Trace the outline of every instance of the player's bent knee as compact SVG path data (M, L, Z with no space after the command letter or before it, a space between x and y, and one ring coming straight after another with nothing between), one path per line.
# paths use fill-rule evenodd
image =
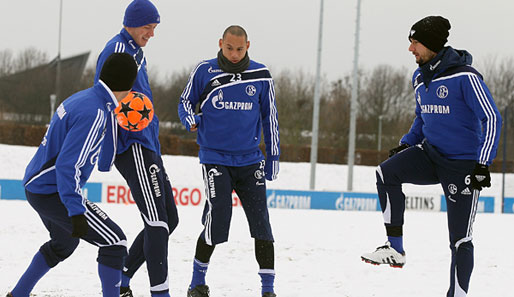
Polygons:
M473 249L472 237L460 237L459 238L453 239L451 239L451 247L453 247L457 249Z
M69 257L74 252L78 245L80 241L78 238L71 238L65 242L59 242L51 240L47 242L41 246L40 251L44 256L47 263L50 267L55 267L58 263L63 261Z
M124 259L128 254L126 246L122 245L113 245L99 248L97 262L115 269L123 269Z
M168 219L168 227L169 231L168 233L170 234L175 230L178 225L179 221L178 216L171 218Z

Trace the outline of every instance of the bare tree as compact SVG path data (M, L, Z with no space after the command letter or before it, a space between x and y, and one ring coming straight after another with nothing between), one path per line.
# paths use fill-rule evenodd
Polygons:
M322 96L320 112L320 132L321 138L319 142L321 146L332 146L342 148L346 148L348 143L349 126L350 118L350 106L351 90L350 77L346 76L345 78L334 81L330 83L330 87L327 94Z
M48 55L44 52L33 47L30 47L19 52L15 57L10 49L0 51L0 77L3 76L8 75L25 70L48 63Z
M301 72L282 71L279 75L275 77L276 97L279 116L281 139L282 143L299 144L310 144L310 138L305 134L312 130L312 116L313 106L314 84L314 78Z
M497 56L490 56L479 66L482 66L485 81L492 95L499 110L502 114L503 120L500 143L498 152L498 156L503 159L503 155L505 136L507 137L506 148L507 159L511 159L514 158L514 151L511 149L514 148L514 65L514 60L512 57L507 59L498 59ZM507 128L508 135L504 135ZM507 112L507 118L505 116Z
M482 63L484 79L499 109L502 110L510 104L511 106L514 102L514 58L502 59L499 60L496 56L489 57Z
M14 73L14 60L12 51L8 49L0 51L0 77Z
M18 54L15 59L14 64L15 72L21 71L35 67L49 62L47 53L43 52L35 47L29 47Z
M366 119L376 119L381 115L392 118L402 116L405 111L412 108L414 101L412 100L412 90L409 77L404 69L395 69L389 65L379 65L372 70L371 74L366 76L363 82L364 83L362 92L359 97L359 104L361 107L359 111L360 116Z
M165 79L163 83L158 83L156 78L152 76L152 89L154 100L154 106L156 113L161 121L166 121L180 123L178 115L177 107L180 101L180 97L187 83L189 75L189 70L183 69L180 71L174 72Z

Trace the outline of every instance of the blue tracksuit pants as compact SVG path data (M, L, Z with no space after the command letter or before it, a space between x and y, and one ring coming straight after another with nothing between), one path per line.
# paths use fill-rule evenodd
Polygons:
M72 224L66 208L60 199L58 193L50 194L37 194L26 191L26 196L29 203L38 213L49 233L51 239L40 247L40 251L43 255L49 267L53 267L70 256L75 250L79 244L80 238L71 237L72 229ZM113 268L121 270L123 265L123 261L127 253L127 245L126 238L120 227L116 224L95 204L85 199L86 212L85 215L89 226L87 234L81 238L86 241L99 247L97 262Z
M127 182L134 200L139 210L144 223L144 228L137 236L129 250L129 254L126 259L123 274L131 278L146 260L150 283L150 292L155 293L168 292L169 288L168 275L168 242L169 236L178 225L178 215L170 182L163 165L161 155L145 148L136 142L126 151L116 156L115 165Z
M206 202L202 218L204 229L201 235L208 245L214 245L228 241L229 230L232 212L232 192L235 191L240 199L249 225L251 236L257 239L269 241L274 241L270 223L266 197L266 189L264 173L264 163L260 162L252 165L238 167L234 167L221 165L205 164L202 166L204 182L206 190Z
M466 296L473 267L473 259L472 228L476 213L479 191L472 189L470 182L470 176L476 163L476 160L458 160L445 158L431 145L425 140L421 145L413 146L408 148L380 164L376 170L378 194L386 226L400 226L404 224L405 196L402 190L402 183L408 183L420 185L441 184L446 197L448 226L449 231L450 247L452 252L450 286L447 297L459 297Z

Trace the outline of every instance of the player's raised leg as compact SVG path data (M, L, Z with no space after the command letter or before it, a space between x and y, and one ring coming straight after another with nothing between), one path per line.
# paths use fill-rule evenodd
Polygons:
M403 230L405 206L405 195L402 190L402 183L410 183L423 185L439 183L437 177L430 160L421 146L412 146L396 154L378 166L376 172L378 194L383 215L387 238L386 243L370 253L366 253L361 256L362 260L368 263L377 265L384 264L399 268L403 267L406 262L405 252L403 246Z

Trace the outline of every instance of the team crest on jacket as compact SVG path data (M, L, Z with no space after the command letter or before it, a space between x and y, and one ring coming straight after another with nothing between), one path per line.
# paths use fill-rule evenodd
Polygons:
M454 184L449 184L448 187L449 193L453 195L457 193L458 190L456 185Z
M254 96L256 92L256 90L255 86L251 85L249 85L246 87L246 91L247 95L252 96Z
M262 179L264 176L264 172L261 170L259 169L254 172L254 177L258 180Z
M447 97L449 92L447 87L444 85L442 85L438 87L436 91L437 96L441 99L443 99Z

